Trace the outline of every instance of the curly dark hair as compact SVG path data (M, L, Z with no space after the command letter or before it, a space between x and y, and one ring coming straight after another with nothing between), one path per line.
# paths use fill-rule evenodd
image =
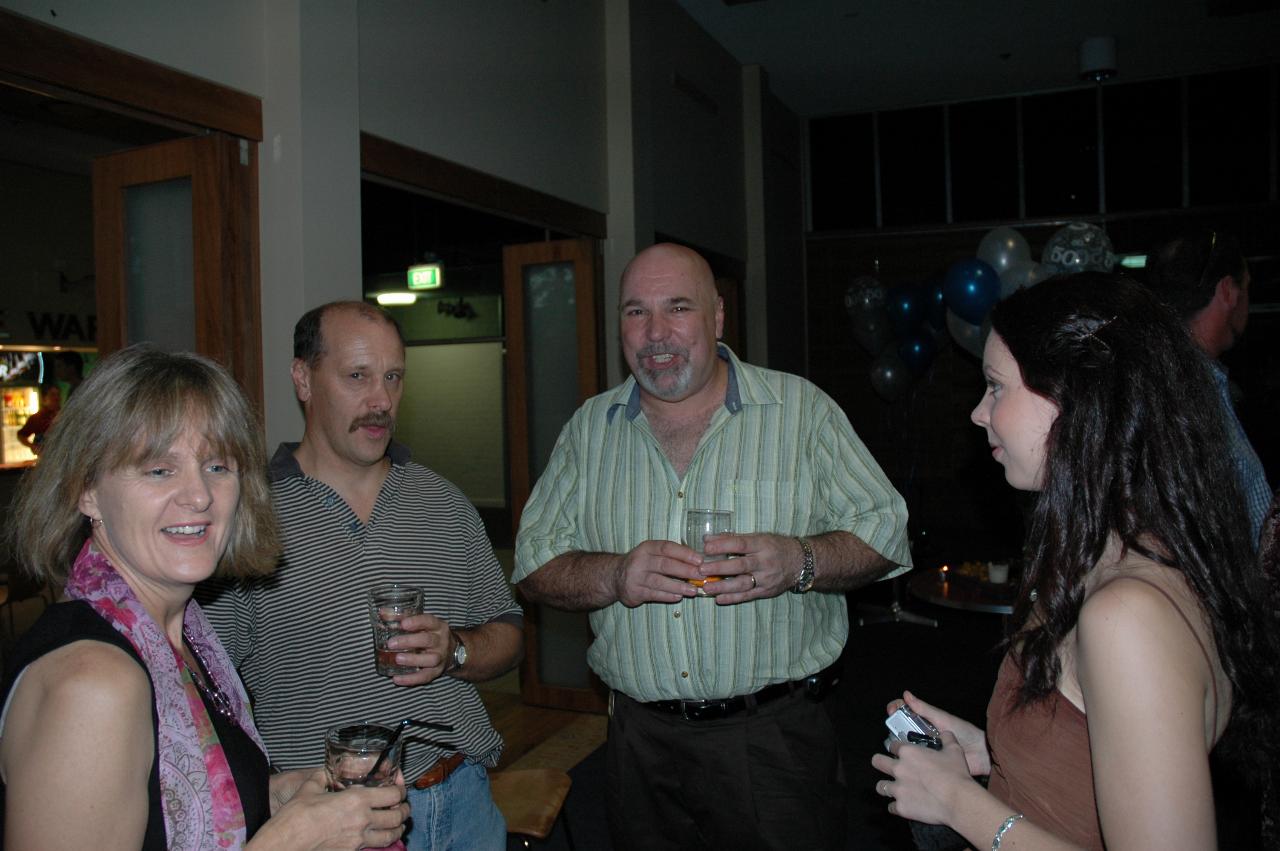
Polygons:
M1054 403L1060 412L1048 433L1043 485L1032 508L1025 547L1026 577L1013 615L1010 642L1025 679L1019 699L1024 704L1045 698L1056 686L1061 672L1056 651L1077 622L1083 602L1084 577L1099 560L1112 534L1128 549L1181 572L1207 612L1221 663L1233 687L1232 727L1249 731L1266 730L1266 720L1280 705L1280 689L1272 667L1278 653L1276 623L1277 595L1256 566L1240 489L1230 458L1221 405L1206 356L1197 349L1182 323L1145 287L1124 277L1088 273L1053 280L1016 292L993 309L990 322L1018 364L1025 387ZM1280 747L1272 729L1254 740L1257 751L1277 760Z

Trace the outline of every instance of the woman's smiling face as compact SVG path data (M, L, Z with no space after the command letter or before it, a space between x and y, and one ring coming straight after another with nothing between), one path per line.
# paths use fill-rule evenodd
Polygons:
M100 477L80 498L81 512L95 520L94 543L142 598L148 588L160 591L177 586L192 586L212 575L229 542L240 493L239 474L232 459L221 457L193 428L189 428L160 456L129 463Z

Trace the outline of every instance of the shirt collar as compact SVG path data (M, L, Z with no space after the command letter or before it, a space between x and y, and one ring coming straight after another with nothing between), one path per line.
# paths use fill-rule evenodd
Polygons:
M269 463L268 476L270 482L275 483L291 478L302 478L304 474L294 454L300 444L296 442L281 442ZM389 444L386 454L393 466L404 466L410 461L411 453L407 447L392 440Z
M728 369L728 377L724 405L731 415L739 413L745 404L770 404L779 401L776 396L764 383L757 380L750 374L740 369L741 364L736 355L723 343L717 343L717 356L726 362ZM607 413L607 422L611 424L618 410L624 411L627 421L634 420L641 411L641 389L632 375L613 391Z

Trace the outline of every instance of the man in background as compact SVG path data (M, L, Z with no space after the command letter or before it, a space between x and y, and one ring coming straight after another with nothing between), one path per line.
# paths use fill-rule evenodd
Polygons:
M50 429L60 412L61 396L60 388L55 384L44 386L41 392L40 405L37 411L29 416L17 433L17 439L32 450L36 455L40 454L45 433Z
M1237 240L1229 234L1210 231L1184 235L1162 245L1147 257L1147 285L1182 318L1195 342L1208 357L1219 388L1232 455L1249 520L1253 545L1257 547L1262 523L1272 499L1272 493L1260 461L1235 412L1226 368L1220 361L1221 355L1236 345L1244 333L1248 321L1250 272Z

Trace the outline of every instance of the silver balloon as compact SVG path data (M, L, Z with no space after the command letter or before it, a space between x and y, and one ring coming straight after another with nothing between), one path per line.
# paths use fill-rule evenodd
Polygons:
M908 368L893 347L887 347L874 361L870 370L870 376L873 389L884 399L891 402L901 397L910 386L911 376Z
M985 344L986 330L983 326L975 325L964 320L948 309L946 316L947 327L954 341L963 349L978 358L982 359L983 349Z
M878 355L888 344L891 337L890 322L888 314L884 307L876 309L864 310L854 315L852 322L854 338L870 355Z
M981 240L976 254L977 258L987 263L1002 277L1007 270L1016 265L1031 260L1029 244L1018 231L1006 226L999 226L988 232Z
M1001 299L1006 298L1020 288L1029 288L1054 275L1045 265L1032 260L1028 260L1021 263L1016 264L1000 275L1001 287Z
M1091 223L1074 222L1066 225L1052 235L1045 246L1041 259L1053 274L1073 274L1086 271L1110 272L1115 265L1116 259L1111 241L1103 229Z
M846 289L844 300L846 310L851 317L856 317L862 313L884 308L886 299L886 292L884 288L876 278L869 276L860 276L850 283Z

